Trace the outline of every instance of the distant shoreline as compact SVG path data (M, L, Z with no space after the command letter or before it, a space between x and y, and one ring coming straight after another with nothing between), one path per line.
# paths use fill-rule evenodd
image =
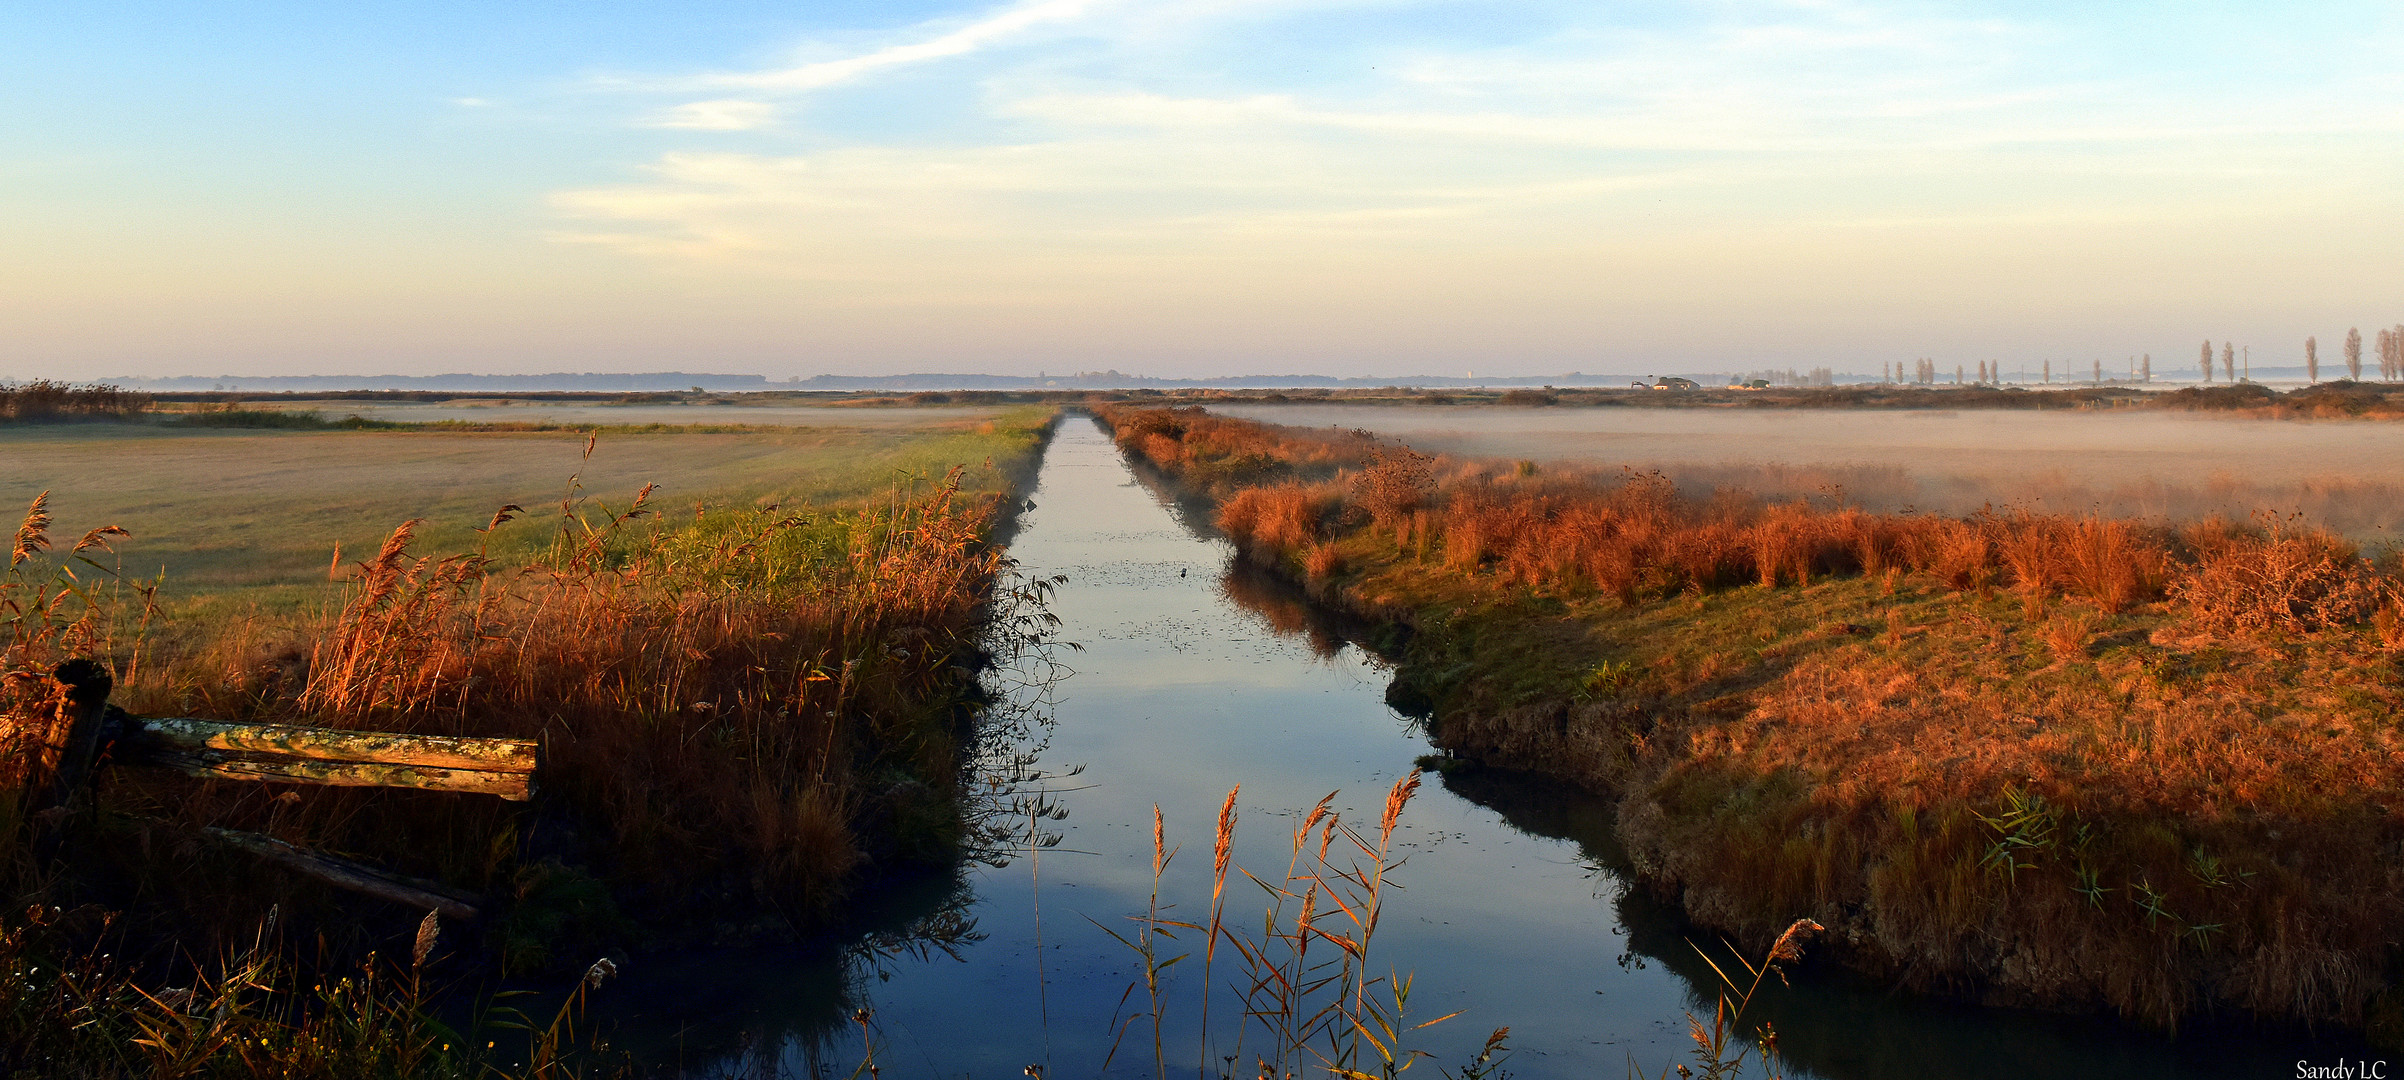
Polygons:
M1681 378L1709 388L1760 378L1778 388L1826 387L1856 389L1894 386L1874 376L1823 372L1821 382L1790 372L1690 372L1598 374L1579 372L1517 376L1440 375L1342 376L1305 373L1274 373L1202 378L1176 378L1129 374L1114 370L1026 376L977 373L909 373L890 375L822 375L776 379L761 374L688 372L559 372L538 374L328 375L99 376L89 380L152 393L313 393L386 392L615 394L619 393L914 392L1087 390L1496 389L1627 389L1663 378ZM2042 390L2119 386L2160 390L2205 384L2195 371L2163 371L2154 379L2111 377L2098 380L2014 378L1991 384ZM2262 368L2260 383L2282 387L2307 385L2304 369ZM1945 383L1942 388L1968 388L1979 384Z

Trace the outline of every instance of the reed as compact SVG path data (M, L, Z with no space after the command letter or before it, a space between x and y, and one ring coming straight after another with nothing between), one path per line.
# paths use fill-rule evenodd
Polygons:
M420 522L403 522L361 561L336 564L336 600L316 619L244 617L179 631L173 651L158 656L156 582L125 577L109 560L124 531L106 526L57 551L47 499L37 499L14 535L0 594L0 879L14 895L123 909L118 954L142 957L127 984L156 995L155 957L234 948L233 927L276 905L290 933L317 936L325 956L275 977L330 971L380 947L392 920L197 844L207 826L265 833L292 844L344 852L489 898L496 913L475 944L503 972L540 972L650 934L801 933L826 916L866 872L957 857L964 720L982 704L975 658L1048 634L1047 583L1022 581L986 538L1005 498L964 492L957 471L906 479L877 504L827 509L737 504L663 516L649 487L621 503L591 498L572 480L539 551L494 542L521 507L502 507L461 550L420 552ZM33 859L29 842L62 725L53 665L76 655L108 664L132 711L442 734L534 736L546 744L541 787L531 806L358 789L277 789L133 772L114 775L78 828L103 832L61 866ZM563 1047L583 1038L556 1023L530 1025Z
M1421 506L1433 541L1379 525L1350 478L1378 459L1352 434L1287 431L1254 436L1248 446L1317 439L1328 459L1360 451L1325 477L1271 484L1332 492L1300 544L1260 527L1227 529L1249 562L1311 582L1313 595L1415 633L1379 632L1399 663L1392 699L1429 711L1431 738L1453 754L1562 776L1616 797L1620 832L1646 885L1679 899L1697 922L1764 944L1802 912L1845 933L1844 962L1922 990L1977 985L1997 1000L2113 1013L2163 1026L2212 1010L2357 1026L2402 1012L2383 937L2404 903L2369 883L2389 880L2404 833L2404 786L2382 762L2395 749L2393 655L2404 635L2404 592L2390 567L2288 514L2183 526L2012 508L1955 516L1871 513L1835 500L1768 502L1730 491L1687 494L1656 475L1437 460ZM2056 826L2004 864L1986 858L2013 797L2041 798ZM1306 560L1324 546L1342 560L1316 581ZM1268 487L1227 489L1229 508Z
M1777 1033L1767 1021L1752 1030L1748 1042L1744 1016L1771 973L1785 981L1784 965L1799 961L1807 941L1826 928L1811 919L1795 920L1775 939L1759 962L1750 960L1732 946L1727 950L1739 973L1733 975L1700 946L1692 946L1719 981L1714 990L1713 1018L1708 1026L1690 1012L1686 1015L1695 1066L1676 1063L1664 1064L1658 1080L1667 1080L1673 1068L1680 1078L1699 1077L1709 1080L1725 1080L1742 1075L1748 1057L1758 1062L1765 1080L1778 1080L1783 1075L1778 1068ZM1641 1078L1643 1073L1631 1063L1631 1073Z
M1122 996L1111 1056L1136 1020L1149 1019L1155 1031L1155 1074L1167 1075L1158 1035L1164 974L1190 953L1164 957L1158 945L1183 930L1204 935L1202 1046L1198 1050L1197 1075L1230 1080L1249 1040L1259 1077L1290 1080L1311 1072L1347 1080L1392 1080L1433 1055L1410 1045L1414 1034L1459 1015L1417 1020L1410 1012L1412 977L1405 973L1373 974L1371 946L1382 918L1392 876L1403 860L1395 852L1396 828L1422 781L1417 771L1401 777L1386 793L1374 831L1352 825L1333 807L1334 791L1298 817L1282 873L1259 874L1232 861L1238 787L1221 805L1213 838L1212 895L1207 919L1199 923L1169 918L1158 897L1158 880L1177 850L1168 844L1158 807L1154 816L1154 892L1146 911L1128 917L1137 927L1129 934L1101 927L1137 958L1138 972ZM1208 1007L1216 946L1222 942L1235 952L1239 970L1231 987L1244 1004L1223 1069L1213 1071ZM1260 889L1265 901L1257 934L1225 920L1224 890L1231 869ZM1507 1054L1507 1029L1498 1029L1464 1066L1464 1076L1492 1077ZM1124 1007L1140 988L1148 994L1148 1012L1127 1013Z
M51 380L36 380L24 383L0 386L0 423L51 422L79 420L127 420L146 412L152 407L153 399L150 395L129 391L112 384L77 385Z

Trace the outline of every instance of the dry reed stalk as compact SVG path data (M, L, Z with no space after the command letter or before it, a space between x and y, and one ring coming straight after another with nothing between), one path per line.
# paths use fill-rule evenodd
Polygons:
M1223 932L1223 895L1232 853L1232 843L1237 823L1237 799L1241 789L1240 783L1229 791L1217 815L1213 841L1212 883L1208 922L1204 934L1205 955L1201 1009L1201 1064L1206 1078L1208 1070L1209 1013L1216 949Z

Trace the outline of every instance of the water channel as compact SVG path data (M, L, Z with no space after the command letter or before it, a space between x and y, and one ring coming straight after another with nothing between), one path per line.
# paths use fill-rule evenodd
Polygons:
M1100 1076L1121 1021L1143 1004L1136 957L1103 929L1130 935L1151 891L1152 811L1158 805L1175 855L1162 887L1169 918L1196 920L1207 908L1214 817L1229 787L1242 784L1235 862L1267 877L1283 876L1295 815L1334 790L1338 809L1373 830L1384 792L1430 750L1416 727L1383 703L1388 673L1295 596L1233 569L1227 544L1182 520L1172 501L1137 478L1097 424L1072 415L1052 443L1012 551L1029 575L1065 575L1053 601L1072 674L1054 685L1046 722L1027 732L1042 779L1019 786L1060 814L1033 822L1058 845L1011 853L884 899L890 921L858 948L718 951L628 971L627 996L606 1010L649 1059L705 1073L849 1076L864 1052L854 1012L866 1008L881 1076L1015 1078L1039 1063L1048 1077ZM1461 1015L1418 1033L1416 1045L1437 1055L1413 1076L1460 1065L1495 1026L1511 1027L1509 1073L1527 1078L1653 1075L1686 1053L1686 1011L1709 1012L1711 976L1687 941L1712 941L1623 884L1606 804L1523 776L1471 770L1429 780L1403 817L1398 842L1408 854L1375 941L1371 968L1413 973L1415 1018ZM2166 1037L2092 1021L1916 1000L1816 970L1765 995L1758 1018L1775 1021L1791 1075L1860 1080L1912 1077L2291 1077L2300 1057L2359 1056L2361 1047L2234 1029ZM1164 1036L1169 1067L1191 1077L1203 1059L1200 940L1190 935L1161 952L1193 954L1167 972ZM1207 1056L1215 1071L1233 1051L1232 957L1221 951ZM1141 1021L1128 1030L1107 1075L1149 1075L1152 1031ZM1263 893L1240 880L1229 888L1229 922L1259 934Z

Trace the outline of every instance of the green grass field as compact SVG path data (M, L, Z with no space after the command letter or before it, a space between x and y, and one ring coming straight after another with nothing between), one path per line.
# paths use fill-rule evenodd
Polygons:
M417 551L464 550L500 505L516 503L528 513L495 540L498 553L524 547L549 534L571 479L579 476L584 493L613 508L625 505L644 484L658 484L650 505L667 513L690 513L695 505L802 503L828 509L885 498L897 481L967 465L966 490L1003 490L1008 465L1027 450L1049 409L912 409L908 424L867 410L813 411L817 426L726 432L670 431L599 435L589 462L584 460L585 436L577 432L273 431L110 424L0 426L0 505L16 513L47 490L57 536L67 539L112 523L133 533L118 545L127 574L166 574L165 595L181 600L207 597L276 606L318 595L339 543L346 562L364 556L399 522L423 517Z

